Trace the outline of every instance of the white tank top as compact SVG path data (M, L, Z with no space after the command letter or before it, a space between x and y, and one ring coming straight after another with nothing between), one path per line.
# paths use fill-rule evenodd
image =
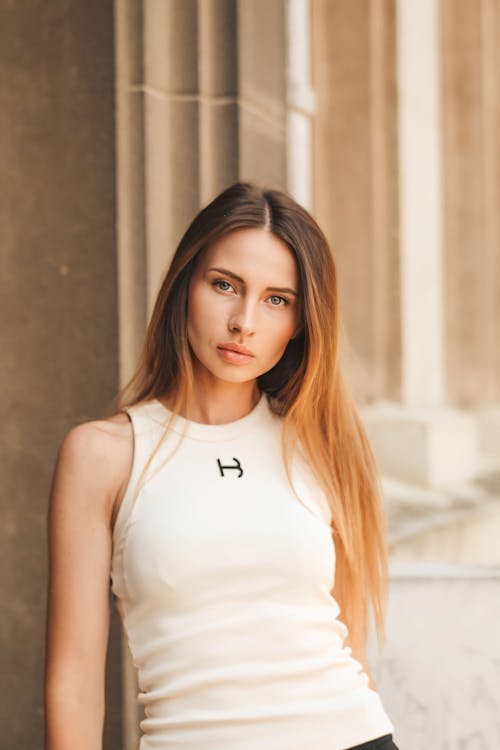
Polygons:
M342 750L394 731L377 692L368 687L368 677L343 643L348 628L338 619L339 606L331 594L336 567L329 506L304 462L296 457L292 473L298 498L288 483L281 454L281 419L272 413L264 396L247 416L228 424L208 425L179 418L151 465L154 472L172 451L185 427L188 433L174 454L134 497L138 478L171 413L156 399L127 408L134 430L134 457L131 477L114 526L111 571L112 588L138 675L139 702L145 704L140 750Z

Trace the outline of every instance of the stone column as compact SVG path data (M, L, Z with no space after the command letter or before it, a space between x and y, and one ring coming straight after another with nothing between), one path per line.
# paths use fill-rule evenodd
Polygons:
M311 31L311 10L309 0L287 0L287 98L288 102L287 121L287 188L299 203L311 211L313 199L312 192L313 175L312 152L312 119L314 112L314 95L311 83L311 53L310 49Z
M116 147L117 240L118 256L117 268L119 297L118 317L119 323L120 381L123 385L133 373L146 327L147 308L146 241L144 138L144 106L145 94L142 88L143 66L143 20L142 5L134 0L121 0L115 3L115 51Z
M240 179L252 179L262 184L286 189L286 73L285 4L280 0L237 0L238 78L238 112L239 124L238 175Z
M438 6L435 0L400 0L397 7L397 26L399 185L400 221L400 256L402 367L401 403L409 407L439 407L443 400L443 357L442 200L440 135L441 86L439 64Z
M401 384L400 297L398 239L397 151L395 17L395 4L390 0L367 2L363 0L312 0L312 75L316 104L313 127L314 211L332 246L338 270L341 313L352 346L343 341L345 364L360 396L369 401L381 398L399 400Z
M480 442L483 451L500 457L500 347L498 343L500 323L500 106L499 85L500 4L495 0L482 0L476 3L442 0L441 15L442 34L444 211L446 277L445 282L446 296L447 385L452 401L467 408L477 408Z
M199 3L198 39L199 43L199 64L200 111L199 125L200 143L200 202L206 203L223 189L238 179L239 136L238 131L238 77L237 8L234 0L210 0Z
M1 395L0 474L1 482L0 567L1 611L0 622L2 699L0 703L1 747L37 750L43 745L43 682L45 646L47 550L46 546L47 508L57 449L68 430L78 422L102 417L118 386L118 350L115 213L114 94L114 62L113 17L111 3L96 1L56 0L49 2L1 3L0 8L0 287ZM121 748L121 672L118 619L111 620L107 667L107 706L103 748Z
M144 150L148 309L149 314L159 286L159 281L185 228L199 207L199 149L198 128L199 108L198 85L198 17L196 0L147 0L143 5L143 80L141 84L144 98Z
M441 130L442 86L440 66L439 4L434 0L400 0L397 7L398 133L400 229L401 340L402 344L400 404L379 403L365 413L382 468L391 476L419 484L439 486L456 485L469 480L478 469L478 454L474 416L448 407L445 398L444 366L446 341L444 337L445 277L442 213L443 189L441 159Z

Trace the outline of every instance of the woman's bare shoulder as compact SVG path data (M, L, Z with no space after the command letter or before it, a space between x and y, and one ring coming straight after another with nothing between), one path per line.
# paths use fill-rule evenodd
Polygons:
M85 454L86 458L90 457L107 462L123 458L122 454L127 452L127 448L133 440L132 427L130 420L126 413L118 413L107 418L85 421L74 426L66 433L60 448L75 455Z
M60 446L57 463L61 471L72 473L77 477L87 472L92 472L94 484L101 488L100 496L104 499L108 516L112 520L116 513L116 504L120 502L123 490L127 483L130 475L133 457L133 430L128 414L121 412L106 418L87 421L73 426L65 435Z

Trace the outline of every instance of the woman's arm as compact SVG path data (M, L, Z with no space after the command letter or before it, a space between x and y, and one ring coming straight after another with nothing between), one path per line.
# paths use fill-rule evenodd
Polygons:
M123 480L123 442L116 439L116 426L104 421L95 421L76 426L64 438L58 453L51 490L48 520L49 581L48 585L45 678L45 750L101 750L105 703L105 665L109 623L109 590L111 550L111 516L117 492Z

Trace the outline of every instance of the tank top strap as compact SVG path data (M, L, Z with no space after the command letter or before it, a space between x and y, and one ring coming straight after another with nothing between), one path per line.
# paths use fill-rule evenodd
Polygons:
M127 485L115 522L113 530L113 543L116 549L120 544L132 515L133 508L135 504L139 481L144 468L151 454L157 445L162 433L162 425L155 416L154 405L150 402L143 402L123 408L131 422L133 434L133 454L131 471Z

